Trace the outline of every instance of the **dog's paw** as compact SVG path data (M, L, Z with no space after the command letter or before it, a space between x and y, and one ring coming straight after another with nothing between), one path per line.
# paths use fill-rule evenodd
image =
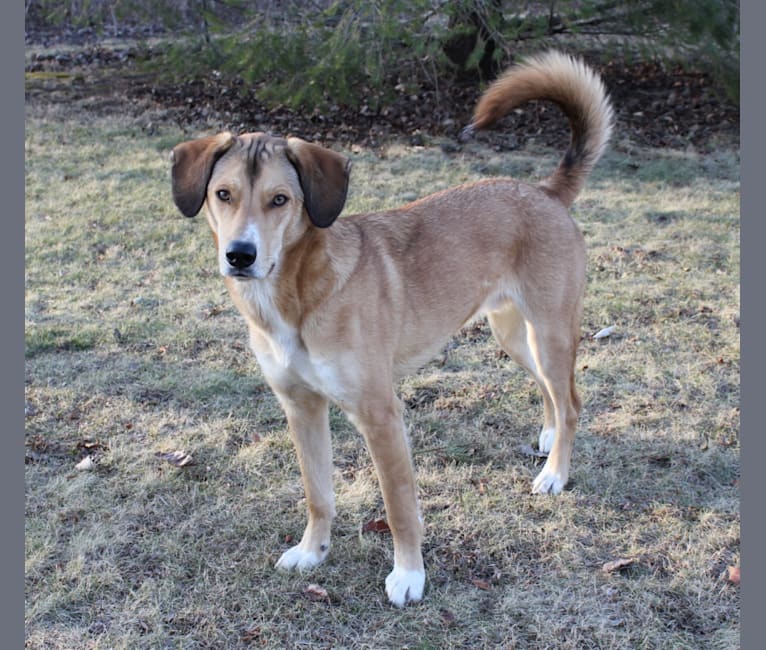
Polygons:
M558 472L552 471L548 466L547 462L538 476L534 480L532 488L532 493L537 494L552 494L557 495L561 493L567 481L567 477L562 475Z
M277 569L284 570L291 570L296 569L300 571L311 569L321 563L327 557L327 551L321 554L303 550L299 544L285 551L275 565Z
M540 452L549 453L552 449L555 438L556 432L554 426L549 428L543 428L539 435L539 442L538 447Z
M388 575L385 582L386 590L389 599L392 604L398 607L402 607L409 602L418 602L422 599L425 580L425 574L424 570L411 570L396 568Z

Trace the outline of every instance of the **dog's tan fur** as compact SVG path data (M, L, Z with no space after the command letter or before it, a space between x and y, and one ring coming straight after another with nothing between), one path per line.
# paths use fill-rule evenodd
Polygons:
M612 111L600 80L582 63L553 51L508 70L480 99L469 131L490 126L517 105L533 98L557 102L570 119L573 136L569 149L552 176L536 186L506 178L486 180L449 189L387 212L353 215L336 221L345 201L350 167L345 156L295 138L281 139L257 132L238 136L225 133L180 144L173 151L173 196L183 215L194 216L204 204L217 246L219 267L231 296L249 326L251 345L266 378L284 408L300 462L308 506L308 523L300 543L283 554L276 566L287 569L313 567L327 556L334 510L328 403L338 404L364 436L378 474L394 545L394 569L385 581L389 599L397 606L421 599L425 577L421 552L422 526L401 403L392 387L395 380L428 360L467 320L486 312L493 333L504 350L535 377L544 398L544 419L539 446L550 454L532 489L538 493L559 493L566 484L580 403L573 380L585 277L585 249L582 235L567 210L605 147L612 126Z

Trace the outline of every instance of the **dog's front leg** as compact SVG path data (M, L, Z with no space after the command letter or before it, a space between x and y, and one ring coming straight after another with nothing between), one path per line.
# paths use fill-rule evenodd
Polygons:
M410 451L403 420L403 408L401 402L392 394L389 400L382 400L376 404L365 404L357 413L349 413L350 418L364 436L376 470L381 488L389 526L392 532L394 547L394 568L385 581L387 594L392 604L401 607L407 603L420 601L423 594L425 575L421 550L423 532L416 491L416 487Z
M288 424L298 457L308 508L308 522L300 543L283 553L275 566L280 569L306 569L316 566L326 558L330 547L331 524L335 516L335 508L332 478L332 453L328 414L328 402L323 396L294 385L283 388L271 384L287 415Z

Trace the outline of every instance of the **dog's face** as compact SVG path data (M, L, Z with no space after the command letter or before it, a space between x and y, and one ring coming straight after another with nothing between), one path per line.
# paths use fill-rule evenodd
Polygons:
M214 165L206 191L208 222L218 241L218 266L222 275L243 278L264 279L274 270L283 250L303 235L310 225L303 213L304 194L296 171L285 155L286 143L281 140L259 136L245 136L237 139Z
M344 156L296 138L283 139L260 133L239 135L223 134L179 144L173 151L173 194L176 205L185 216L195 216L205 204L208 221L217 244L219 269L222 275L243 279L265 279L279 266L282 256L311 228L331 226L344 206L348 186L349 162Z

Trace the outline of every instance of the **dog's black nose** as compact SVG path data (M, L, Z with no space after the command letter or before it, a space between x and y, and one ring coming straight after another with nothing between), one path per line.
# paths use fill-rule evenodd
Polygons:
M254 245L248 242L234 241L228 247L226 251L226 259L231 266L237 269L244 269L252 266L256 259L256 249Z

